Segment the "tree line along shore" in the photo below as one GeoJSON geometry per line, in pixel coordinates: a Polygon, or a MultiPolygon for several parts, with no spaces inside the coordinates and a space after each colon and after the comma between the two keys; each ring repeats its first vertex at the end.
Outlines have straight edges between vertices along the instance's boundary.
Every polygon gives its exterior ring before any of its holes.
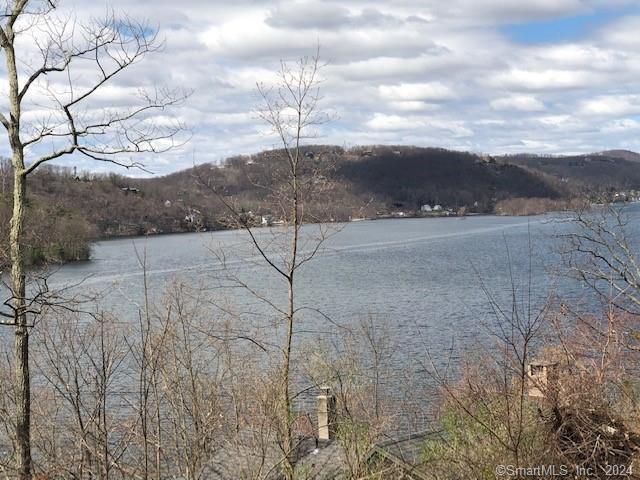
{"type": "MultiPolygon", "coordinates": [[[[315,145],[304,148],[307,161],[323,172],[313,179],[320,192],[313,201],[332,205],[326,212],[319,211],[316,221],[323,222],[365,219],[477,214],[530,215],[576,208],[590,202],[635,200],[640,186],[640,162],[635,153],[615,151],[583,156],[545,157],[526,155],[495,157],[441,149],[391,146],[341,148],[334,146],[315,145]]],[[[250,155],[231,157],[217,165],[205,164],[164,176],[145,178],[132,178],[114,173],[98,174],[63,167],[45,166],[29,178],[27,242],[29,263],[62,262],[89,259],[91,241],[115,237],[219,230],[231,227],[228,211],[218,195],[213,195],[205,183],[213,181],[218,189],[245,212],[247,221],[257,226],[279,224],[278,206],[271,194],[283,186],[279,174],[284,162],[283,151],[273,150],[250,155]]],[[[0,167],[0,224],[8,226],[11,214],[11,180],[5,160],[0,167]]],[[[0,245],[6,253],[9,228],[0,230],[0,245]]]]}

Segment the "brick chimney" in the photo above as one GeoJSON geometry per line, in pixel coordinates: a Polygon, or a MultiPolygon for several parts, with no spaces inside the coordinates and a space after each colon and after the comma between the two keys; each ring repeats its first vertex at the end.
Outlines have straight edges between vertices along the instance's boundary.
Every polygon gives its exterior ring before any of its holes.
{"type": "Polygon", "coordinates": [[[331,388],[327,386],[320,387],[321,393],[317,397],[317,409],[318,431],[318,440],[323,441],[327,441],[333,439],[335,431],[334,429],[335,423],[336,403],[335,398],[331,392],[331,388]]]}
{"type": "Polygon", "coordinates": [[[543,398],[556,387],[558,363],[556,362],[540,361],[533,361],[528,366],[528,396],[535,398],[543,398]]]}

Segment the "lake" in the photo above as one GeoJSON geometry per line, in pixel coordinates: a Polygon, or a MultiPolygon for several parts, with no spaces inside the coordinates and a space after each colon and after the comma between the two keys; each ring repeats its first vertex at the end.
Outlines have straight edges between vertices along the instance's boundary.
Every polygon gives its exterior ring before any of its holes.
{"type": "MultiPolygon", "coordinates": [[[[416,355],[426,347],[437,349],[454,341],[467,344],[484,332],[483,323],[491,323],[491,311],[487,296],[481,289],[483,282],[497,299],[508,304],[512,281],[521,288],[529,281],[529,260],[535,303],[545,298],[551,288],[571,296],[581,293],[565,279],[556,279],[554,270],[558,265],[558,257],[554,254],[552,237],[558,226],[549,216],[525,217],[472,216],[464,218],[391,219],[354,222],[342,226],[325,243],[315,258],[302,267],[298,279],[297,305],[306,307],[298,327],[306,335],[335,334],[338,325],[347,326],[368,315],[379,319],[402,344],[406,355],[416,355]]],[[[146,275],[152,291],[158,293],[169,280],[176,279],[209,289],[212,301],[233,305],[238,315],[255,322],[273,316],[273,312],[244,289],[229,288],[228,272],[278,305],[285,305],[285,285],[249,246],[246,232],[220,231],[208,233],[166,235],[101,241],[93,246],[91,262],[63,265],[50,279],[53,287],[82,282],[82,292],[104,292],[102,304],[116,308],[126,318],[137,319],[135,304],[142,302],[143,270],[135,256],[146,256],[146,275]]],[[[264,244],[272,240],[272,230],[257,228],[257,238],[264,244]]],[[[314,236],[317,226],[306,226],[305,235],[314,236]]]]}
{"type": "MultiPolygon", "coordinates": [[[[309,241],[301,247],[303,255],[312,250],[319,227],[331,231],[316,256],[298,270],[296,304],[301,310],[296,324],[297,342],[305,341],[323,348],[365,319],[376,325],[377,331],[391,340],[390,373],[381,381],[392,396],[407,388],[405,375],[411,376],[419,388],[433,391],[435,385],[424,372],[429,362],[441,367],[452,359],[454,364],[472,348],[492,346],[489,331],[496,321],[488,296],[510,311],[513,285],[521,309],[526,309],[530,296],[534,314],[551,293],[574,305],[589,297],[588,305],[595,306],[590,291],[564,275],[554,235],[568,226],[554,221],[554,215],[532,217],[479,216],[440,218],[392,219],[353,222],[345,225],[305,226],[301,237],[309,241]]],[[[73,285],[72,291],[85,295],[100,294],[99,306],[114,313],[119,322],[137,325],[139,305],[143,305],[145,277],[152,300],[160,300],[167,285],[178,282],[191,288],[206,300],[211,316],[224,317],[234,325],[237,333],[262,331],[261,341],[278,336],[273,326],[280,315],[270,305],[283,308],[286,304],[286,284],[250,245],[246,231],[221,231],[206,233],[166,235],[95,242],[91,261],[64,265],[54,271],[49,281],[53,289],[73,285]]],[[[262,228],[254,230],[257,240],[277,263],[283,230],[262,228]]],[[[639,226],[640,207],[630,206],[632,226],[639,226]]],[[[429,423],[428,412],[420,420],[411,419],[412,425],[429,423]]],[[[424,408],[423,393],[414,404],[424,408]]],[[[299,401],[314,402],[312,393],[299,401]]],[[[4,330],[5,339],[10,340],[9,329],[4,330]]]]}

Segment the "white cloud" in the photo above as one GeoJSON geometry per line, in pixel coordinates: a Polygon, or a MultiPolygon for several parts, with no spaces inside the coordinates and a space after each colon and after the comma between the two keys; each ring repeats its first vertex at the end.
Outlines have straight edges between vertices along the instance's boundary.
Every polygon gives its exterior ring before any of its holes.
{"type": "Polygon", "coordinates": [[[603,126],[601,131],[608,134],[615,133],[626,133],[632,131],[640,131],[640,122],[633,119],[626,118],[622,119],[618,119],[607,123],[603,126]]]}
{"type": "Polygon", "coordinates": [[[389,102],[389,107],[393,110],[407,112],[430,111],[436,110],[441,107],[439,105],[435,104],[426,103],[422,101],[410,100],[402,100],[398,101],[393,101],[389,102]]]}
{"type": "Polygon", "coordinates": [[[474,122],[476,125],[487,126],[500,126],[508,124],[505,120],[501,119],[493,119],[489,118],[487,119],[483,119],[477,120],[474,122]]]}
{"type": "Polygon", "coordinates": [[[526,138],[522,140],[522,144],[525,150],[530,151],[552,151],[557,149],[558,145],[547,141],[535,139],[526,139],[526,138]]]}
{"type": "Polygon", "coordinates": [[[517,68],[513,68],[507,71],[497,73],[490,77],[490,83],[498,87],[511,88],[517,90],[536,90],[540,91],[549,90],[559,90],[584,87],[593,83],[596,75],[592,72],[577,70],[554,69],[528,70],[517,68]]]}
{"type": "Polygon", "coordinates": [[[277,5],[270,13],[265,21],[268,25],[278,28],[286,28],[320,30],[330,30],[347,28],[380,27],[390,26],[397,27],[402,26],[405,20],[390,13],[384,13],[376,8],[368,7],[354,13],[342,5],[328,2],[308,1],[298,2],[300,1],[277,5]]]}
{"type": "Polygon", "coordinates": [[[581,111],[587,115],[608,116],[623,116],[633,114],[640,114],[640,95],[607,95],[584,101],[582,105],[581,111]]]}
{"type": "Polygon", "coordinates": [[[571,122],[573,118],[571,115],[550,115],[546,116],[538,117],[536,120],[546,126],[557,127],[563,126],[567,126],[571,122]]]}
{"type": "MultiPolygon", "coordinates": [[[[404,116],[375,113],[373,117],[366,123],[367,128],[380,131],[403,131],[412,132],[415,134],[419,132],[422,137],[434,134],[443,134],[451,138],[456,138],[469,137],[473,135],[473,131],[467,127],[464,121],[440,119],[436,119],[425,116],[410,115],[404,116]]],[[[439,136],[441,140],[446,141],[446,137],[439,136]]]]}
{"type": "Polygon", "coordinates": [[[432,128],[447,131],[453,138],[472,137],[474,133],[472,129],[466,126],[466,122],[457,120],[432,120],[429,124],[432,128]]]}
{"type": "Polygon", "coordinates": [[[525,1],[515,0],[469,0],[465,2],[459,2],[465,4],[473,11],[479,12],[486,15],[497,16],[503,19],[511,20],[532,19],[543,19],[585,11],[585,2],[578,0],[529,0],[525,1]]]}
{"type": "Polygon", "coordinates": [[[433,82],[429,83],[403,83],[396,85],[383,85],[379,87],[380,96],[385,100],[396,101],[416,101],[435,102],[453,99],[455,96],[451,88],[439,82],[433,82]]]}
{"type": "Polygon", "coordinates": [[[626,52],[610,48],[603,48],[590,45],[570,44],[562,44],[543,48],[539,48],[532,51],[537,57],[542,65],[547,64],[551,64],[559,68],[566,68],[570,67],[582,70],[611,71],[620,70],[627,68],[630,57],[626,52]]]}
{"type": "Polygon", "coordinates": [[[528,112],[543,111],[545,107],[543,103],[534,96],[526,95],[515,95],[506,97],[493,100],[489,103],[494,110],[514,110],[528,112]]]}
{"type": "MultiPolygon", "coordinates": [[[[638,5],[632,0],[404,0],[389,2],[378,0],[236,0],[184,0],[178,5],[172,0],[141,1],[109,0],[117,11],[126,11],[159,26],[167,48],[149,57],[101,91],[88,108],[87,115],[98,117],[106,109],[133,105],[138,88],[165,84],[195,89],[185,106],[170,113],[188,125],[193,137],[185,148],[164,154],[156,164],[152,157],[144,159],[158,174],[190,166],[193,161],[216,161],[226,156],[274,147],[278,140],[265,134],[265,127],[252,112],[259,100],[255,90],[256,82],[273,83],[280,59],[289,60],[313,53],[319,41],[324,67],[321,105],[336,112],[340,120],[321,131],[323,143],[415,143],[419,145],[455,146],[488,152],[533,150],[543,152],[582,151],[640,145],[637,139],[640,110],[640,16],[628,15],[568,41],[546,41],[543,45],[512,42],[500,27],[590,13],[615,5],[638,5]]],[[[24,123],[35,122],[47,115],[48,97],[42,83],[29,100],[24,123]]],[[[61,0],[61,14],[74,9],[79,19],[102,15],[106,10],[100,2],[61,0]]],[[[20,46],[30,60],[21,64],[23,80],[37,50],[25,40],[20,46]]],[[[77,69],[74,77],[83,84],[95,74],[88,61],[77,69]]],[[[6,74],[0,60],[0,109],[6,110],[6,74]]],[[[64,78],[50,74],[48,88],[64,88],[64,78]]],[[[6,142],[0,144],[0,155],[9,151],[6,142]]],[[[170,111],[157,119],[168,123],[170,111]]]]}
{"type": "Polygon", "coordinates": [[[640,31],[640,16],[628,16],[601,30],[601,38],[605,43],[625,48],[636,48],[640,46],[640,38],[638,35],[638,31],[640,31]]]}
{"type": "Polygon", "coordinates": [[[411,129],[425,125],[421,123],[406,117],[395,115],[391,115],[380,113],[375,113],[372,119],[367,122],[366,125],[373,130],[391,130],[391,131],[411,129]]]}

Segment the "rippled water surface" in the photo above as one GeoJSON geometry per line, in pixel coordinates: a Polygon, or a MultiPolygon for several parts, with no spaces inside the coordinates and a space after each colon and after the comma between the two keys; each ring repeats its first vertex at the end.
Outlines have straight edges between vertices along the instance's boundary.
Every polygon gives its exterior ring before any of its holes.
{"type": "MultiPolygon", "coordinates": [[[[355,222],[343,226],[328,239],[316,257],[300,270],[298,306],[310,307],[299,327],[307,333],[336,331],[336,324],[347,325],[364,316],[371,315],[383,320],[392,333],[402,340],[408,354],[423,350],[426,342],[431,348],[450,344],[453,338],[463,342],[476,337],[483,330],[480,323],[490,321],[490,310],[486,294],[481,289],[482,282],[497,299],[508,301],[512,280],[521,287],[531,281],[535,298],[542,299],[557,283],[552,272],[559,264],[553,250],[553,235],[558,226],[547,217],[507,217],[479,216],[466,218],[400,219],[355,222]],[[314,313],[313,309],[321,309],[323,316],[314,313]]],[[[158,293],[168,280],[176,278],[202,286],[218,286],[228,270],[278,304],[284,304],[286,291],[280,278],[264,266],[258,254],[249,248],[246,233],[234,231],[173,235],[105,241],[94,244],[91,262],[63,266],[51,279],[54,285],[82,282],[82,290],[109,292],[103,301],[121,310],[125,317],[136,312],[130,301],[140,301],[144,274],[136,256],[146,255],[147,275],[153,291],[158,293]],[[223,254],[226,266],[220,262],[223,254]]],[[[223,298],[237,306],[237,311],[268,312],[260,307],[254,296],[241,289],[212,289],[210,296],[223,298]]],[[[256,235],[265,246],[273,233],[261,228],[256,235]]],[[[317,226],[307,226],[306,235],[316,235],[317,226]]],[[[312,245],[306,245],[302,251],[309,251],[312,245]]],[[[567,293],[578,294],[568,287],[567,293]]]]}
{"type": "MultiPolygon", "coordinates": [[[[488,296],[509,311],[515,286],[515,297],[521,308],[531,305],[533,313],[552,294],[571,304],[593,305],[592,293],[563,274],[556,235],[568,227],[552,215],[535,217],[474,216],[465,218],[395,219],[355,222],[338,226],[307,225],[303,231],[302,256],[310,252],[319,229],[331,233],[315,257],[301,268],[297,277],[296,305],[301,309],[297,324],[298,340],[329,342],[364,319],[371,319],[394,346],[390,378],[383,380],[391,391],[397,391],[405,373],[417,376],[427,389],[434,385],[425,373],[425,359],[439,367],[456,360],[470,348],[492,345],[488,331],[496,323],[488,296]]],[[[252,325],[264,325],[266,335],[277,335],[272,326],[279,315],[258,296],[283,309],[286,304],[286,285],[251,246],[246,232],[223,231],[208,233],[169,235],[101,241],[93,246],[91,262],[63,265],[49,278],[52,288],[75,285],[72,290],[83,294],[100,293],[102,308],[115,312],[120,322],[138,324],[138,306],[143,302],[144,270],[152,300],[159,300],[168,285],[177,281],[199,290],[212,305],[224,306],[225,311],[212,306],[210,315],[228,315],[232,311],[239,330],[252,325]],[[238,279],[251,288],[231,288],[230,276],[238,279]]],[[[255,235],[270,257],[278,261],[281,242],[286,241],[280,230],[257,229],[255,235]]],[[[639,226],[640,206],[630,207],[632,229],[639,226]]]]}

